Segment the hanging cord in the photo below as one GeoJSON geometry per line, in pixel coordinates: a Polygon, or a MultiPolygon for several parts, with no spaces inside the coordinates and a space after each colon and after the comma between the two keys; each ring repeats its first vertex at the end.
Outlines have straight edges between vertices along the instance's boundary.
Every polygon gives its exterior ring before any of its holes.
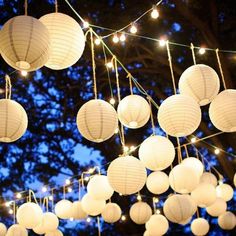
{"type": "Polygon", "coordinates": [[[58,13],[58,2],[59,1],[55,0],[55,12],[58,13]]]}
{"type": "Polygon", "coordinates": [[[129,83],[130,91],[131,95],[133,95],[133,91],[132,80],[132,76],[129,72],[127,75],[128,80],[129,78],[129,83]]]}
{"type": "Polygon", "coordinates": [[[155,197],[153,197],[152,199],[153,205],[153,209],[155,215],[156,213],[156,206],[155,197]]]}
{"type": "Polygon", "coordinates": [[[16,222],[16,203],[14,200],[13,205],[13,221],[15,225],[16,222]]]}
{"type": "Polygon", "coordinates": [[[66,199],[66,186],[64,184],[63,189],[63,199],[66,199]]]}
{"type": "Polygon", "coordinates": [[[25,0],[24,6],[25,10],[25,16],[29,15],[28,14],[28,0],[25,0]]]}
{"type": "Polygon", "coordinates": [[[188,152],[187,145],[184,145],[185,150],[186,154],[186,157],[189,158],[189,153],[188,152]]]}
{"type": "Polygon", "coordinates": [[[178,163],[180,164],[182,162],[182,158],[181,147],[180,142],[178,137],[177,137],[178,151],[178,163]]]}
{"type": "Polygon", "coordinates": [[[194,65],[196,65],[196,59],[194,50],[194,46],[192,42],[190,48],[191,48],[193,61],[194,65]]]}
{"type": "Polygon", "coordinates": [[[227,89],[225,81],[225,79],[222,67],[219,55],[219,49],[218,48],[215,50],[218,64],[222,79],[224,89],[226,90],[227,89]]]}
{"type": "Polygon", "coordinates": [[[156,135],[155,127],[153,114],[152,109],[152,105],[150,97],[148,95],[147,99],[148,97],[148,100],[150,108],[150,115],[151,119],[152,131],[153,135],[156,135]]]}
{"type": "Polygon", "coordinates": [[[11,88],[12,90],[11,80],[9,76],[7,75],[5,75],[5,99],[11,99],[11,88]]]}
{"type": "Polygon", "coordinates": [[[32,200],[32,196],[33,198],[35,203],[38,204],[38,202],[35,194],[34,191],[30,190],[29,191],[29,202],[33,201],[32,200]]]}
{"type": "Polygon", "coordinates": [[[100,227],[101,229],[100,224],[100,217],[98,215],[97,220],[98,232],[98,236],[101,236],[101,230],[100,227]]]}

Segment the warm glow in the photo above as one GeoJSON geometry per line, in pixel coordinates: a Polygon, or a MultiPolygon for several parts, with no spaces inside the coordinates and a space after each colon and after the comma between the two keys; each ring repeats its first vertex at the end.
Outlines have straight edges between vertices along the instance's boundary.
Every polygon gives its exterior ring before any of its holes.
{"type": "Polygon", "coordinates": [[[111,61],[107,63],[106,66],[111,69],[112,67],[113,69],[113,63],[111,61]]]}
{"type": "Polygon", "coordinates": [[[162,39],[160,41],[159,39],[159,44],[162,48],[163,47],[166,45],[166,40],[162,39]]]}
{"type": "Polygon", "coordinates": [[[217,156],[220,152],[220,151],[217,147],[214,152],[217,156]]]}
{"type": "Polygon", "coordinates": [[[67,184],[65,185],[70,185],[71,183],[70,179],[66,179],[65,183],[67,184]]]}
{"type": "Polygon", "coordinates": [[[42,192],[45,192],[43,193],[47,192],[47,188],[46,187],[42,187],[42,192]]]}
{"type": "Polygon", "coordinates": [[[95,42],[96,45],[100,45],[101,44],[101,40],[98,38],[96,38],[94,42],[95,42]]]}
{"type": "Polygon", "coordinates": [[[119,128],[116,128],[115,133],[116,134],[120,133],[119,132],[119,128]]]}
{"type": "Polygon", "coordinates": [[[120,37],[120,41],[123,42],[126,40],[126,37],[124,33],[122,33],[120,37]]]}
{"type": "Polygon", "coordinates": [[[70,187],[67,189],[70,194],[72,192],[72,188],[70,187]]]}
{"type": "Polygon", "coordinates": [[[157,9],[155,8],[154,7],[151,13],[151,17],[154,19],[157,19],[159,17],[159,13],[157,9]]]}
{"type": "Polygon", "coordinates": [[[134,34],[137,33],[137,28],[135,24],[132,24],[130,28],[130,33],[134,34]]]}
{"type": "Polygon", "coordinates": [[[21,193],[17,193],[16,198],[20,199],[22,196],[22,194],[21,193]]]}
{"type": "Polygon", "coordinates": [[[52,201],[53,201],[53,196],[49,196],[49,200],[52,201]]]}
{"type": "Polygon", "coordinates": [[[23,70],[21,71],[21,75],[25,77],[26,76],[28,75],[28,72],[23,70]]]}
{"type": "Polygon", "coordinates": [[[120,39],[119,38],[116,33],[113,37],[113,39],[112,39],[114,43],[118,43],[120,39]]]}
{"type": "Polygon", "coordinates": [[[10,209],[9,212],[9,214],[13,215],[12,214],[14,213],[12,209],[10,209]]]}
{"type": "Polygon", "coordinates": [[[194,143],[196,142],[196,138],[194,137],[195,138],[191,138],[191,142],[194,143]]]}
{"type": "Polygon", "coordinates": [[[111,105],[114,105],[116,102],[114,98],[111,98],[109,102],[110,102],[111,105]]]}
{"type": "Polygon", "coordinates": [[[124,152],[128,152],[129,151],[129,147],[125,146],[123,148],[124,152]]]}
{"type": "Polygon", "coordinates": [[[137,198],[138,201],[141,201],[142,199],[141,195],[138,195],[137,198]]]}
{"type": "Polygon", "coordinates": [[[206,51],[206,49],[204,48],[200,48],[199,50],[199,54],[203,55],[206,51]]]}
{"type": "Polygon", "coordinates": [[[83,27],[86,28],[90,27],[89,26],[89,22],[85,21],[83,23],[83,27]]]}
{"type": "Polygon", "coordinates": [[[86,220],[88,223],[91,222],[91,218],[88,217],[86,220]]]}
{"type": "Polygon", "coordinates": [[[126,220],[126,216],[124,215],[122,215],[121,218],[122,221],[125,221],[126,220]]]}

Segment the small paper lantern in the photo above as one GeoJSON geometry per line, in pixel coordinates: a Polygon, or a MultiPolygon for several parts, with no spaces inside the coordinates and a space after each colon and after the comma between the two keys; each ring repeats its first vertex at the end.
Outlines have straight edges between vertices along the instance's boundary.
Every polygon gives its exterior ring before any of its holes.
{"type": "Polygon", "coordinates": [[[46,27],[37,19],[29,16],[21,15],[12,18],[6,22],[0,32],[0,40],[1,44],[0,46],[2,58],[12,67],[18,70],[30,71],[34,71],[42,67],[48,61],[50,53],[50,38],[49,33],[46,27]]]}
{"type": "Polygon", "coordinates": [[[129,212],[131,220],[135,223],[138,224],[145,224],[150,218],[152,214],[152,210],[150,206],[147,203],[143,202],[140,201],[132,205],[129,212]]]}
{"type": "Polygon", "coordinates": [[[0,224],[0,236],[5,236],[7,232],[7,228],[6,228],[5,224],[1,223],[0,224]]]}
{"type": "Polygon", "coordinates": [[[17,140],[23,136],[27,128],[28,124],[28,118],[26,113],[23,107],[18,103],[12,100],[8,99],[0,99],[0,121],[1,119],[0,128],[0,142],[4,142],[8,143],[13,142],[17,140]]]}
{"type": "Polygon", "coordinates": [[[210,227],[208,221],[206,219],[202,218],[198,218],[194,220],[193,220],[191,224],[191,230],[193,234],[197,236],[201,236],[206,235],[209,231],[210,227]]]}
{"type": "Polygon", "coordinates": [[[214,126],[218,129],[224,132],[235,132],[236,130],[236,90],[231,89],[227,89],[218,94],[215,99],[214,99],[210,105],[209,109],[209,113],[210,119],[214,126]]]}
{"type": "Polygon", "coordinates": [[[190,96],[195,99],[197,103],[201,106],[207,105],[208,104],[216,97],[219,92],[220,87],[220,83],[219,78],[215,70],[208,66],[203,64],[198,64],[190,67],[184,71],[180,78],[179,82],[179,86],[180,94],[186,95],[190,96]]]}
{"type": "Polygon", "coordinates": [[[95,199],[101,200],[105,200],[109,199],[113,195],[114,191],[110,185],[108,180],[107,176],[103,175],[97,175],[93,177],[92,177],[89,182],[87,186],[87,190],[89,195],[90,195],[95,199]]]}
{"type": "Polygon", "coordinates": [[[149,191],[154,194],[161,194],[167,191],[169,187],[169,179],[167,175],[163,172],[159,171],[158,171],[151,173],[147,178],[146,185],[149,191]]]}
{"type": "Polygon", "coordinates": [[[62,219],[69,219],[71,216],[72,202],[68,200],[64,199],[62,200],[60,200],[55,206],[55,212],[58,217],[62,219]]]}
{"type": "Polygon", "coordinates": [[[39,225],[43,217],[43,213],[42,210],[38,204],[30,202],[22,204],[17,211],[16,216],[17,222],[22,226],[28,229],[32,229],[38,225],[39,225]]]}
{"type": "Polygon", "coordinates": [[[145,225],[146,229],[150,236],[154,236],[158,235],[158,236],[166,234],[166,231],[167,233],[169,227],[169,223],[167,219],[163,215],[157,214],[159,215],[152,215],[148,221],[145,225]]]}
{"type": "Polygon", "coordinates": [[[182,162],[181,164],[182,164],[191,168],[197,173],[199,177],[201,177],[203,173],[204,169],[204,167],[201,161],[194,157],[187,157],[189,158],[185,158],[182,162]]]}
{"type": "Polygon", "coordinates": [[[57,228],[57,230],[50,232],[48,232],[44,235],[47,236],[63,236],[63,233],[59,230],[57,228]]]}
{"type": "Polygon", "coordinates": [[[18,224],[15,224],[11,226],[8,230],[6,236],[19,236],[17,235],[22,236],[28,236],[28,233],[26,229],[22,226],[18,224]]]}
{"type": "Polygon", "coordinates": [[[82,204],[82,208],[87,214],[92,216],[96,216],[102,213],[103,209],[104,209],[106,204],[105,200],[99,200],[92,198],[89,194],[85,194],[82,199],[81,204],[82,204]]]}
{"type": "Polygon", "coordinates": [[[147,175],[146,169],[145,168],[141,161],[140,161],[136,158],[132,156],[127,156],[123,157],[119,157],[112,161],[108,168],[107,172],[107,176],[110,184],[111,186],[115,191],[124,195],[128,195],[136,193],[141,190],[144,186],[146,181],[147,175]]]}
{"type": "Polygon", "coordinates": [[[59,70],[67,68],[75,64],[79,60],[83,53],[85,45],[85,37],[83,32],[79,24],[71,17],[65,14],[60,13],[51,13],[43,16],[39,19],[46,27],[48,29],[51,40],[51,53],[49,59],[46,64],[47,67],[55,70],[59,70]]]}
{"type": "Polygon", "coordinates": [[[229,211],[224,212],[226,213],[221,214],[218,218],[218,223],[221,228],[225,230],[230,230],[234,229],[234,228],[236,224],[236,219],[235,215],[231,212],[229,211]]]}
{"type": "Polygon", "coordinates": [[[107,203],[105,207],[102,212],[102,216],[105,222],[110,223],[114,223],[118,221],[121,217],[122,212],[121,211],[120,206],[115,203],[107,203]]]}
{"type": "Polygon", "coordinates": [[[71,217],[75,220],[85,219],[87,217],[87,213],[83,210],[81,201],[77,201],[73,202],[71,209],[71,213],[72,211],[71,217]]]}
{"type": "Polygon", "coordinates": [[[112,105],[105,101],[96,99],[97,100],[91,100],[86,103],[82,106],[78,112],[77,117],[77,126],[82,136],[87,139],[91,141],[99,143],[104,141],[108,139],[114,135],[115,131],[118,126],[118,121],[117,114],[115,110],[112,105]]]}
{"type": "Polygon", "coordinates": [[[212,184],[215,188],[217,185],[217,179],[214,174],[208,172],[204,172],[200,178],[200,183],[207,183],[212,184]]]}
{"type": "Polygon", "coordinates": [[[221,198],[217,197],[215,202],[213,204],[206,208],[207,213],[212,216],[215,217],[217,217],[225,212],[227,208],[227,205],[225,201],[221,198]]]}
{"type": "Polygon", "coordinates": [[[221,184],[216,187],[216,191],[217,197],[219,197],[225,200],[226,201],[230,201],[233,197],[234,191],[232,187],[230,185],[226,184],[221,184]]]}
{"type": "Polygon", "coordinates": [[[118,117],[121,123],[125,126],[132,129],[136,129],[141,127],[145,125],[148,121],[150,117],[150,107],[147,101],[142,97],[138,95],[129,95],[122,99],[118,105],[117,111],[118,113],[118,117]]]}
{"type": "Polygon", "coordinates": [[[200,183],[191,193],[191,195],[194,200],[198,206],[204,208],[209,206],[213,204],[216,200],[216,191],[214,186],[210,184],[206,183],[200,183]]]}
{"type": "Polygon", "coordinates": [[[171,142],[170,140],[165,137],[161,136],[151,136],[143,141],[139,149],[139,159],[144,163],[145,167],[153,171],[162,170],[168,168],[172,163],[174,159],[175,155],[175,150],[174,146],[171,142]]]}
{"type": "Polygon", "coordinates": [[[199,183],[199,177],[198,175],[192,168],[182,164],[179,164],[174,167],[169,174],[169,182],[172,189],[179,193],[185,194],[183,193],[189,193],[195,189],[199,183]]]}

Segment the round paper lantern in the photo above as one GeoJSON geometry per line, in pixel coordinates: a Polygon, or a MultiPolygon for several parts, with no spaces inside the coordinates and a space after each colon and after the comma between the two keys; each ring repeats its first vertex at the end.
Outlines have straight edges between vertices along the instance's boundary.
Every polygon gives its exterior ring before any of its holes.
{"type": "Polygon", "coordinates": [[[58,217],[62,219],[69,219],[71,216],[72,202],[68,200],[64,199],[62,200],[60,200],[55,206],[55,212],[58,217]]]}
{"type": "Polygon", "coordinates": [[[236,219],[235,215],[231,212],[230,211],[226,211],[226,212],[219,216],[218,219],[218,223],[221,228],[225,230],[230,230],[234,229],[234,228],[236,224],[236,219]]]}
{"type": "Polygon", "coordinates": [[[87,190],[89,195],[90,195],[95,199],[101,200],[105,200],[109,199],[113,195],[114,191],[110,185],[108,180],[107,176],[103,175],[97,175],[93,177],[92,177],[89,182],[87,186],[87,190]]]}
{"type": "Polygon", "coordinates": [[[132,205],[129,212],[131,220],[137,224],[145,224],[150,218],[152,214],[152,210],[150,206],[147,203],[143,202],[140,201],[132,205]]]}
{"type": "Polygon", "coordinates": [[[161,127],[166,133],[172,136],[179,137],[187,136],[193,133],[198,127],[201,121],[201,110],[199,106],[195,100],[189,96],[183,95],[177,94],[179,95],[174,95],[169,97],[163,102],[159,108],[158,113],[158,120],[161,127]]]}
{"type": "Polygon", "coordinates": [[[159,171],[158,171],[151,173],[147,178],[146,185],[149,191],[154,194],[161,194],[167,191],[169,187],[169,179],[167,175],[163,172],[159,171]]]}
{"type": "Polygon", "coordinates": [[[11,226],[8,230],[6,236],[28,236],[28,233],[26,229],[22,226],[18,224],[15,224],[11,226]]]}
{"type": "Polygon", "coordinates": [[[7,232],[7,228],[6,228],[5,224],[1,223],[0,224],[0,236],[5,236],[7,232]]]}
{"type": "Polygon", "coordinates": [[[190,167],[182,164],[179,164],[174,167],[169,174],[169,182],[172,189],[179,193],[185,194],[183,193],[189,193],[195,189],[199,183],[199,177],[197,173],[190,167]]]}
{"type": "Polygon", "coordinates": [[[99,200],[92,198],[89,194],[85,194],[82,199],[81,203],[82,205],[82,209],[88,214],[92,216],[96,216],[102,213],[103,209],[104,209],[106,204],[105,200],[99,200]]]}
{"type": "Polygon", "coordinates": [[[105,222],[110,223],[114,223],[118,221],[121,217],[122,212],[121,211],[120,206],[115,203],[107,203],[103,211],[102,212],[102,216],[105,222]]]}
{"type": "Polygon", "coordinates": [[[216,191],[214,186],[210,184],[206,183],[200,183],[191,193],[191,195],[194,200],[199,207],[204,207],[204,208],[209,206],[213,204],[216,200],[216,191]]]}
{"type": "Polygon", "coordinates": [[[216,187],[216,191],[217,197],[219,197],[225,200],[226,201],[230,201],[233,197],[234,191],[232,187],[230,185],[226,184],[221,184],[216,187]]]}
{"type": "Polygon", "coordinates": [[[43,218],[40,224],[42,225],[42,228],[44,228],[44,232],[47,232],[54,231],[58,228],[59,224],[59,221],[57,217],[54,213],[50,212],[47,212],[43,214],[43,218]]]}
{"type": "Polygon", "coordinates": [[[211,173],[207,172],[204,172],[200,178],[200,183],[207,183],[212,184],[215,188],[217,185],[217,179],[215,175],[211,173]]]}
{"type": "Polygon", "coordinates": [[[224,132],[235,132],[236,130],[236,90],[231,89],[227,89],[218,94],[215,99],[214,99],[210,105],[209,109],[209,113],[210,119],[214,126],[218,129],[224,132]]]}
{"type": "Polygon", "coordinates": [[[46,233],[46,232],[42,223],[42,221],[39,225],[34,228],[33,229],[34,233],[41,235],[46,233]]]}
{"type": "Polygon", "coordinates": [[[184,71],[180,78],[179,82],[179,86],[180,94],[186,95],[190,96],[195,99],[197,103],[201,106],[207,105],[208,104],[216,97],[219,92],[220,87],[220,83],[219,78],[215,70],[208,66],[203,64],[198,64],[190,67],[184,71]]]}
{"type": "Polygon", "coordinates": [[[118,126],[118,121],[117,114],[115,110],[112,105],[109,104],[109,103],[102,100],[95,99],[89,101],[82,106],[78,112],[77,117],[77,126],[82,136],[91,141],[99,143],[104,141],[108,139],[112,136],[114,135],[115,131],[118,126]]]}
{"type": "Polygon", "coordinates": [[[147,101],[142,97],[138,95],[129,95],[122,99],[118,105],[117,111],[120,122],[125,126],[132,129],[136,129],[141,127],[145,125],[148,121],[150,117],[150,107],[147,101]]]}
{"type": "Polygon", "coordinates": [[[81,201],[76,201],[74,202],[73,203],[71,209],[72,212],[71,217],[75,220],[85,219],[87,217],[87,213],[83,210],[81,201]]]}
{"type": "Polygon", "coordinates": [[[63,236],[63,233],[59,230],[57,228],[57,230],[50,232],[48,232],[44,235],[47,236],[63,236]]]}
{"type": "Polygon", "coordinates": [[[152,215],[148,221],[145,225],[147,231],[150,236],[163,235],[168,231],[169,225],[168,220],[163,215],[157,214],[159,215],[152,215]]]}
{"type": "Polygon", "coordinates": [[[107,172],[107,176],[110,184],[111,186],[115,191],[124,195],[127,195],[136,193],[141,190],[144,186],[146,181],[147,175],[146,170],[144,166],[141,161],[140,161],[136,158],[132,156],[127,156],[123,157],[119,157],[112,161],[108,168],[107,172]]]}
{"type": "Polygon", "coordinates": [[[178,224],[182,225],[186,225],[187,224],[191,221],[192,217],[189,217],[189,218],[185,220],[178,223],[178,224]]]}
{"type": "Polygon", "coordinates": [[[0,46],[2,58],[12,67],[18,70],[30,71],[34,71],[42,67],[48,61],[50,53],[50,38],[49,33],[46,27],[40,21],[35,18],[29,16],[21,15],[12,18],[6,22],[0,32],[0,38],[1,44],[0,46]]]}
{"type": "Polygon", "coordinates": [[[168,168],[172,163],[174,159],[175,155],[175,150],[174,146],[171,142],[170,140],[165,137],[161,136],[151,136],[143,141],[139,149],[139,159],[144,163],[145,167],[153,171],[162,170],[168,168]]]}
{"type": "Polygon", "coordinates": [[[46,64],[47,67],[55,70],[59,70],[67,68],[75,64],[79,60],[83,53],[85,45],[85,37],[83,32],[79,24],[71,17],[67,15],[58,12],[56,13],[51,13],[43,16],[39,19],[48,29],[51,40],[51,53],[49,59],[46,64]]]}
{"type": "Polygon", "coordinates": [[[191,224],[191,230],[193,234],[197,236],[201,236],[206,235],[209,231],[210,227],[208,221],[206,219],[202,218],[198,218],[194,220],[193,220],[191,224]]]}
{"type": "Polygon", "coordinates": [[[185,165],[186,166],[191,167],[198,175],[200,177],[202,176],[204,169],[204,167],[201,161],[198,159],[194,157],[187,157],[189,158],[185,158],[182,162],[181,164],[185,165]]]}
{"type": "Polygon", "coordinates": [[[38,225],[39,225],[43,217],[43,213],[42,210],[38,204],[30,202],[22,204],[17,211],[16,216],[17,222],[22,226],[28,229],[32,229],[38,225]]]}
{"type": "Polygon", "coordinates": [[[215,202],[213,204],[206,208],[207,213],[212,216],[215,217],[216,217],[222,214],[226,211],[227,207],[227,205],[225,201],[221,198],[217,197],[215,202]]]}
{"type": "Polygon", "coordinates": [[[18,103],[12,100],[8,99],[0,99],[0,118],[1,122],[0,127],[0,142],[4,142],[8,143],[13,142],[17,140],[23,136],[27,128],[28,124],[28,118],[26,113],[23,107],[18,103]]]}

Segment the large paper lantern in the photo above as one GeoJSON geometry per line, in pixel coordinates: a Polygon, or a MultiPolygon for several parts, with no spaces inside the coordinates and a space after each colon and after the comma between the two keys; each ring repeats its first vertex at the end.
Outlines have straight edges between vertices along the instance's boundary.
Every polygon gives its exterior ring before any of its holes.
{"type": "Polygon", "coordinates": [[[104,209],[103,210],[101,215],[105,222],[110,223],[114,223],[118,221],[121,217],[122,212],[121,211],[120,206],[115,203],[107,203],[104,209]]]}
{"type": "Polygon", "coordinates": [[[209,231],[210,227],[208,221],[206,219],[202,218],[198,218],[194,220],[193,220],[191,224],[191,230],[193,234],[197,236],[201,236],[206,235],[209,231]]]}
{"type": "Polygon", "coordinates": [[[152,210],[150,206],[146,203],[141,201],[132,205],[129,212],[131,220],[137,224],[145,224],[150,218],[152,214],[152,210]]]}
{"type": "Polygon", "coordinates": [[[150,117],[150,107],[147,101],[142,97],[138,95],[129,95],[122,99],[119,104],[117,109],[119,121],[126,127],[134,129],[139,128],[145,125],[148,121],[150,117]]]}
{"type": "Polygon", "coordinates": [[[195,99],[197,103],[201,106],[203,106],[209,104],[216,96],[219,92],[220,87],[220,83],[219,78],[215,70],[208,66],[203,64],[198,64],[190,67],[184,71],[180,78],[179,82],[179,86],[180,94],[186,95],[190,96],[195,99]]]}
{"type": "Polygon", "coordinates": [[[72,202],[68,200],[64,199],[62,200],[60,200],[55,206],[55,212],[58,217],[62,219],[69,219],[71,216],[72,202]]]}
{"type": "Polygon", "coordinates": [[[87,217],[87,213],[83,210],[81,201],[77,201],[73,202],[71,209],[71,217],[75,220],[85,219],[87,217]]]}
{"type": "Polygon", "coordinates": [[[171,142],[170,140],[165,137],[161,136],[151,136],[143,141],[139,149],[139,159],[144,163],[145,167],[149,169],[154,171],[161,170],[168,168],[172,163],[174,159],[175,155],[175,150],[174,146],[171,142]]]}
{"type": "Polygon", "coordinates": [[[1,223],[0,224],[0,236],[5,236],[7,232],[7,228],[6,228],[5,224],[1,223]]]}
{"type": "Polygon", "coordinates": [[[167,191],[169,187],[169,180],[168,175],[161,171],[157,171],[152,173],[147,177],[146,185],[149,191],[154,194],[161,194],[167,191]]]}
{"type": "Polygon", "coordinates": [[[0,99],[0,121],[1,119],[0,128],[0,142],[4,142],[8,143],[13,142],[17,140],[23,136],[27,128],[28,124],[28,118],[26,113],[23,107],[18,103],[12,100],[8,99],[0,99]]]}
{"type": "Polygon", "coordinates": [[[189,158],[185,158],[182,162],[181,164],[185,165],[192,168],[198,175],[200,177],[202,176],[204,169],[204,167],[201,161],[194,157],[187,157],[189,158]]]}
{"type": "Polygon", "coordinates": [[[77,117],[77,126],[82,136],[91,141],[99,143],[104,141],[108,139],[112,136],[114,135],[115,131],[118,126],[118,121],[117,114],[115,110],[112,105],[109,104],[109,103],[102,100],[94,99],[96,100],[91,100],[86,103],[82,106],[78,112],[77,117]]]}
{"type": "Polygon", "coordinates": [[[16,218],[18,223],[22,226],[28,229],[32,229],[38,225],[39,225],[43,217],[43,213],[42,210],[38,204],[30,202],[22,204],[17,211],[16,218]]]}
{"type": "Polygon", "coordinates": [[[209,113],[210,119],[214,126],[218,129],[224,132],[235,132],[236,130],[236,90],[232,89],[228,89],[223,91],[219,94],[215,98],[210,105],[209,109],[209,113]]]}
{"type": "Polygon", "coordinates": [[[85,45],[85,37],[83,32],[79,24],[71,17],[67,15],[58,12],[56,13],[51,13],[43,16],[39,19],[48,29],[51,40],[51,53],[49,59],[46,64],[47,67],[55,70],[59,70],[67,68],[75,64],[79,60],[83,53],[85,45]]]}
{"type": "Polygon", "coordinates": [[[50,232],[48,232],[44,235],[47,236],[63,236],[63,233],[59,230],[57,228],[57,230],[50,232]]]}
{"type": "Polygon", "coordinates": [[[123,157],[119,157],[112,161],[108,168],[107,172],[107,176],[110,184],[111,186],[115,191],[124,195],[127,195],[136,193],[141,190],[144,186],[146,181],[147,175],[146,170],[144,166],[141,161],[140,161],[136,158],[132,156],[127,156],[123,157]]]}
{"type": "Polygon", "coordinates": [[[219,216],[218,219],[218,223],[221,228],[225,230],[230,230],[234,229],[234,228],[236,225],[236,219],[235,215],[231,212],[230,211],[226,211],[226,212],[219,216]]]}
{"type": "Polygon", "coordinates": [[[208,172],[204,172],[200,178],[200,183],[207,183],[211,184],[216,187],[217,185],[217,181],[218,183],[216,176],[213,174],[208,172]]]}
{"type": "Polygon", "coordinates": [[[230,185],[226,184],[221,184],[216,187],[216,191],[217,197],[219,197],[225,200],[226,201],[230,201],[233,197],[234,191],[232,187],[230,185]]]}
{"type": "Polygon", "coordinates": [[[28,236],[28,232],[27,231],[23,226],[18,224],[15,224],[11,226],[8,230],[6,236],[28,236]]]}
{"type": "Polygon", "coordinates": [[[35,18],[29,16],[21,15],[12,18],[6,22],[0,32],[0,43],[1,54],[4,60],[12,67],[18,70],[30,71],[34,71],[40,68],[45,65],[49,58],[50,54],[50,38],[49,33],[46,27],[40,21],[35,18]]]}
{"type": "Polygon", "coordinates": [[[95,199],[101,200],[105,200],[109,199],[113,195],[114,191],[110,185],[108,180],[107,176],[103,175],[97,175],[93,177],[92,177],[89,182],[87,186],[87,190],[89,195],[90,195],[95,199]]]}
{"type": "Polygon", "coordinates": [[[222,214],[226,211],[227,207],[226,201],[221,198],[217,197],[214,203],[206,208],[206,210],[208,214],[214,217],[216,217],[222,214]]]}

